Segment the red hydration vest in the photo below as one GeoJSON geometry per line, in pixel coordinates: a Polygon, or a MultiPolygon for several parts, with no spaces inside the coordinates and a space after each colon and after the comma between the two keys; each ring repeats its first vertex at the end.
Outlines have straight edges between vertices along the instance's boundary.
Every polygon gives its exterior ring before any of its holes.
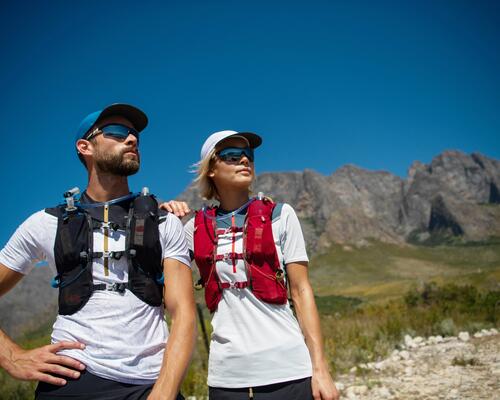
{"type": "Polygon", "coordinates": [[[215,217],[218,207],[211,207],[205,210],[200,210],[196,212],[194,228],[194,257],[200,273],[202,283],[205,289],[205,300],[210,312],[214,312],[222,296],[222,289],[235,288],[242,289],[248,287],[258,299],[271,304],[287,304],[287,291],[284,279],[284,275],[280,265],[274,241],[272,229],[272,213],[276,204],[265,197],[263,200],[256,199],[249,204],[243,228],[233,227],[226,229],[217,229],[215,217]],[[227,282],[221,282],[216,270],[216,261],[229,259],[234,260],[244,259],[248,281],[231,283],[227,282]],[[243,253],[230,253],[222,255],[217,255],[218,236],[222,233],[243,231],[243,253]]]}

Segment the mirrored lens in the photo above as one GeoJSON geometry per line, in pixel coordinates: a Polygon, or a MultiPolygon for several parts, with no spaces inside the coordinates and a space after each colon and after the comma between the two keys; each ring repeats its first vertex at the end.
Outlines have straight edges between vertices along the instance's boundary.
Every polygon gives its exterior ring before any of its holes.
{"type": "Polygon", "coordinates": [[[236,162],[240,161],[243,156],[246,156],[252,163],[254,160],[254,154],[253,149],[249,148],[225,148],[218,153],[219,158],[224,161],[236,162]]]}
{"type": "Polygon", "coordinates": [[[139,133],[135,129],[122,125],[108,125],[100,128],[104,136],[110,137],[123,140],[127,138],[129,134],[134,135],[139,142],[139,133]]]}

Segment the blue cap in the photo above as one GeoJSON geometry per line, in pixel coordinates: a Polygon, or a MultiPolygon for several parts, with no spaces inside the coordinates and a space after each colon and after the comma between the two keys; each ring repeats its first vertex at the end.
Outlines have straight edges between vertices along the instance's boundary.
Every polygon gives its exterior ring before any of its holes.
{"type": "Polygon", "coordinates": [[[85,137],[91,128],[101,119],[111,116],[122,116],[128,119],[133,125],[136,130],[140,132],[148,125],[148,119],[145,113],[136,107],[126,104],[115,103],[115,104],[110,105],[103,109],[92,113],[86,116],[81,122],[78,128],[75,138],[75,142],[85,137]]]}

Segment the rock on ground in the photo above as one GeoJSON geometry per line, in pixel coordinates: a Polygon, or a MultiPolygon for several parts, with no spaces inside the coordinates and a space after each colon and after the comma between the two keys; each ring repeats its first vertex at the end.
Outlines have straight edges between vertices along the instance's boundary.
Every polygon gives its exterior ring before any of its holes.
{"type": "Polygon", "coordinates": [[[466,341],[455,338],[438,343],[434,340],[427,340],[420,346],[398,353],[394,352],[390,357],[375,364],[365,376],[356,376],[356,372],[338,376],[337,380],[343,397],[352,400],[388,400],[393,399],[416,400],[483,399],[487,400],[500,399],[500,334],[492,332],[480,337],[468,337],[466,341]],[[385,368],[378,368],[381,364],[385,368]]]}

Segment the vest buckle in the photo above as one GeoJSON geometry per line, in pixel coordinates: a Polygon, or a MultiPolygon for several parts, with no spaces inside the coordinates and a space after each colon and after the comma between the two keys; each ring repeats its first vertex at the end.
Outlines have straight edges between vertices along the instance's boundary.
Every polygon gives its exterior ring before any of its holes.
{"type": "Polygon", "coordinates": [[[117,231],[119,229],[119,225],[117,223],[110,221],[106,222],[102,222],[100,223],[100,227],[104,229],[110,229],[110,227],[113,231],[117,231]]]}
{"type": "Polygon", "coordinates": [[[116,260],[118,260],[122,257],[123,253],[122,251],[106,251],[102,252],[102,257],[105,258],[112,258],[116,260]]]}
{"type": "Polygon", "coordinates": [[[122,294],[124,293],[127,287],[127,284],[125,283],[113,283],[112,285],[108,287],[109,292],[110,291],[114,291],[119,293],[122,294]]]}
{"type": "Polygon", "coordinates": [[[278,269],[276,272],[275,276],[277,281],[280,282],[278,281],[283,281],[284,279],[284,271],[282,269],[278,269]]]}
{"type": "Polygon", "coordinates": [[[193,286],[195,290],[199,290],[203,289],[204,285],[202,278],[200,278],[193,286]]]}
{"type": "Polygon", "coordinates": [[[223,289],[244,289],[250,286],[248,281],[238,281],[234,282],[230,281],[232,282],[222,282],[219,286],[223,289]]]}

